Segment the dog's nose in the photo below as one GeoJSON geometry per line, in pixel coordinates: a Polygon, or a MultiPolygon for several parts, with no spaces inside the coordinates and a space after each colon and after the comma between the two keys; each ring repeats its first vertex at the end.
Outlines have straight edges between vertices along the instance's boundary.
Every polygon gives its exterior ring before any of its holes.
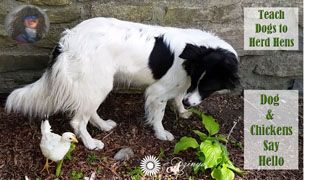
{"type": "Polygon", "coordinates": [[[190,103],[189,103],[188,99],[183,99],[182,103],[187,107],[190,107],[190,103]]]}

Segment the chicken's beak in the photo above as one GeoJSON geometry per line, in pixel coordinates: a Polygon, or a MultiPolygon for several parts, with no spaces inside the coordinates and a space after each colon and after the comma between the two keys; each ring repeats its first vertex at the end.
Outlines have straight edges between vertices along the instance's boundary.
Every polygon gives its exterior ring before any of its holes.
{"type": "Polygon", "coordinates": [[[73,142],[78,143],[78,141],[75,136],[72,141],[73,142]]]}

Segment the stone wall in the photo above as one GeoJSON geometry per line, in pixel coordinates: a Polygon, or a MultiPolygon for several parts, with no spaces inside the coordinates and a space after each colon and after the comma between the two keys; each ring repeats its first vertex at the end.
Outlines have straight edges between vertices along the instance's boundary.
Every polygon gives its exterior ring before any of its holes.
{"type": "Polygon", "coordinates": [[[192,27],[214,32],[230,43],[238,51],[240,58],[240,74],[242,86],[241,89],[288,89],[294,86],[295,81],[301,84],[303,73],[303,24],[302,20],[303,8],[303,0],[288,0],[284,1],[274,0],[265,1],[261,0],[166,0],[162,1],[154,0],[49,0],[0,0],[0,93],[7,93],[16,88],[34,81],[38,79],[47,65],[52,49],[60,37],[61,32],[65,29],[74,27],[78,23],[89,18],[98,16],[111,17],[137,22],[187,28],[192,27]],[[299,51],[243,51],[243,7],[299,7],[299,51]],[[44,39],[33,44],[20,44],[8,37],[4,27],[4,20],[6,15],[12,8],[26,3],[36,5],[45,10],[49,17],[51,23],[49,32],[44,39]]]}

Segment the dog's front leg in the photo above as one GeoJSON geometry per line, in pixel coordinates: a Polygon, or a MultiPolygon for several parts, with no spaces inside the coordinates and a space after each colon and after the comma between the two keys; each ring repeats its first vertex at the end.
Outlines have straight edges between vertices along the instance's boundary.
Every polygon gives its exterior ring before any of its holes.
{"type": "Polygon", "coordinates": [[[181,95],[176,96],[173,101],[174,106],[178,112],[179,113],[179,117],[186,119],[188,119],[192,114],[192,112],[190,112],[184,108],[184,106],[182,102],[182,100],[184,96],[184,94],[179,94],[181,95]]]}
{"type": "Polygon", "coordinates": [[[84,115],[79,113],[74,116],[70,123],[71,125],[74,129],[76,134],[80,137],[83,143],[87,148],[91,150],[96,149],[102,149],[104,148],[104,144],[102,141],[92,138],[90,134],[89,134],[87,130],[87,126],[90,116],[84,115]]]}
{"type": "Polygon", "coordinates": [[[152,125],[155,132],[155,135],[158,139],[163,140],[168,140],[170,141],[174,139],[174,137],[169,131],[165,130],[162,124],[162,120],[164,116],[165,109],[167,101],[167,100],[161,97],[162,96],[148,95],[146,101],[145,107],[147,118],[147,122],[152,125]]]}

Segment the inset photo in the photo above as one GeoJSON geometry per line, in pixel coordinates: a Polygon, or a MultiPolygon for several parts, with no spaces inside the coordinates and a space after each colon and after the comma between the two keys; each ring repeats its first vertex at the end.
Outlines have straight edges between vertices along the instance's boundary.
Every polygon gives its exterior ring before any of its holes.
{"type": "Polygon", "coordinates": [[[42,39],[48,33],[50,24],[49,19],[47,15],[43,10],[38,7],[31,5],[21,5],[11,10],[7,15],[5,21],[5,27],[8,34],[13,39],[21,43],[33,43],[38,41],[42,39]]]}

